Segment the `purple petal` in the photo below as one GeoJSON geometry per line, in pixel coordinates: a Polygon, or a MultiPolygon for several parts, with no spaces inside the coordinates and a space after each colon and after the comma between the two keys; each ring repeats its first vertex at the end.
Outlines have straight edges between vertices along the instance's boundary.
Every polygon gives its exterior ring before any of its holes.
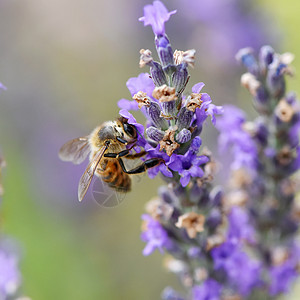
{"type": "Polygon", "coordinates": [[[154,1],[152,5],[146,5],[144,8],[144,16],[138,19],[143,22],[144,22],[144,26],[151,25],[152,27],[153,32],[157,35],[164,35],[165,33],[165,27],[164,23],[169,20],[169,19],[171,15],[176,13],[176,10],[169,12],[162,2],[158,1],[154,1]]]}
{"type": "Polygon", "coordinates": [[[201,156],[196,157],[193,161],[193,164],[198,166],[206,163],[210,161],[208,160],[210,160],[208,156],[203,155],[201,156]]]}
{"type": "Polygon", "coordinates": [[[148,73],[142,73],[137,76],[139,77],[133,77],[128,80],[126,84],[126,85],[130,92],[132,96],[133,96],[140,91],[144,92],[148,95],[146,96],[152,97],[152,93],[155,87],[154,83],[153,82],[148,73]]]}
{"type": "Polygon", "coordinates": [[[122,109],[131,110],[135,110],[135,111],[139,109],[138,107],[138,103],[136,101],[124,99],[120,99],[118,102],[118,107],[122,109]]]}
{"type": "Polygon", "coordinates": [[[196,84],[192,87],[192,92],[194,93],[199,94],[202,89],[205,85],[203,82],[200,82],[196,84]]]}
{"type": "Polygon", "coordinates": [[[143,252],[142,252],[144,256],[148,256],[155,250],[155,246],[150,243],[148,243],[143,250],[143,252]]]}
{"type": "Polygon", "coordinates": [[[188,171],[186,170],[184,171],[183,171],[181,175],[180,182],[183,187],[186,187],[188,184],[190,180],[190,176],[191,177],[188,171]]]}
{"type": "Polygon", "coordinates": [[[182,167],[181,156],[174,154],[173,154],[170,159],[169,164],[168,162],[168,167],[174,171],[180,172],[183,171],[182,167]]]}
{"type": "Polygon", "coordinates": [[[148,170],[148,177],[151,179],[155,178],[158,174],[159,172],[159,168],[157,167],[153,168],[152,168],[148,170]]]}
{"type": "Polygon", "coordinates": [[[202,93],[201,98],[201,100],[205,103],[211,103],[212,101],[210,95],[206,93],[202,93]]]}
{"type": "Polygon", "coordinates": [[[163,164],[162,163],[159,167],[160,172],[165,176],[170,178],[174,176],[173,175],[171,171],[163,164]]]}
{"type": "Polygon", "coordinates": [[[223,114],[224,110],[222,106],[217,106],[213,104],[210,104],[208,107],[207,111],[206,111],[209,116],[210,114],[212,122],[215,126],[216,124],[216,120],[215,115],[219,115],[223,114]]]}
{"type": "Polygon", "coordinates": [[[201,177],[205,174],[204,173],[201,167],[197,166],[193,166],[189,169],[189,173],[191,177],[201,177]]]}

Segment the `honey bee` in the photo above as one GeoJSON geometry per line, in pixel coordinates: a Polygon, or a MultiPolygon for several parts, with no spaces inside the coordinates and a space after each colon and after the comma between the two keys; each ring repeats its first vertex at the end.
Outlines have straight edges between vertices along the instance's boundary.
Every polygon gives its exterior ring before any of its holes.
{"type": "Polygon", "coordinates": [[[114,121],[108,121],[97,127],[87,136],[74,139],[63,145],[59,152],[60,159],[64,161],[70,161],[76,164],[80,164],[89,156],[89,163],[79,182],[78,191],[78,198],[81,202],[86,194],[92,180],[94,174],[102,180],[111,188],[119,192],[127,192],[131,190],[131,181],[130,174],[136,174],[144,172],[148,169],[158,165],[164,161],[160,158],[153,158],[145,160],[138,166],[130,170],[127,170],[122,158],[131,159],[137,159],[147,154],[144,150],[138,153],[131,153],[132,148],[136,145],[138,134],[137,128],[133,125],[128,123],[127,118],[121,117],[114,121]]]}

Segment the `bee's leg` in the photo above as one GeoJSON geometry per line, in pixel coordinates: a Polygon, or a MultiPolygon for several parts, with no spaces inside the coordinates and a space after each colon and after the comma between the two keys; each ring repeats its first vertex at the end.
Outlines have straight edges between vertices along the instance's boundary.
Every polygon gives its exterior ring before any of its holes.
{"type": "Polygon", "coordinates": [[[127,150],[124,150],[118,153],[108,153],[104,154],[104,157],[115,158],[117,158],[122,157],[128,155],[130,150],[129,149],[125,149],[127,150]]]}
{"type": "Polygon", "coordinates": [[[120,137],[116,137],[117,140],[123,144],[127,145],[128,143],[128,142],[120,137]]]}
{"type": "Polygon", "coordinates": [[[148,153],[145,151],[140,151],[142,152],[132,154],[128,154],[126,157],[126,159],[134,159],[142,157],[146,155],[148,153]]]}
{"type": "Polygon", "coordinates": [[[126,158],[130,159],[134,159],[142,157],[145,155],[146,155],[146,151],[142,151],[138,153],[130,154],[129,153],[131,149],[131,148],[122,151],[118,153],[108,153],[104,154],[104,157],[114,158],[118,158],[126,156],[126,158]]]}
{"type": "Polygon", "coordinates": [[[124,173],[131,174],[137,174],[145,172],[148,169],[156,166],[160,164],[160,163],[164,163],[164,159],[160,158],[152,158],[145,161],[140,165],[137,167],[130,170],[126,170],[124,163],[121,158],[119,159],[118,160],[120,165],[124,173]]]}

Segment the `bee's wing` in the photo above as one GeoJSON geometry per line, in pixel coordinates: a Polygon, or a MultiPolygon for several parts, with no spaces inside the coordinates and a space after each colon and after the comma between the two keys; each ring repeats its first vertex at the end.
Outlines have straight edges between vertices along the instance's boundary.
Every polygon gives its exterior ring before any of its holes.
{"type": "Polygon", "coordinates": [[[107,146],[103,146],[95,155],[90,162],[88,166],[80,179],[78,189],[78,198],[80,202],[82,201],[89,187],[94,174],[99,163],[107,148],[107,146]]]}
{"type": "Polygon", "coordinates": [[[74,163],[75,164],[79,164],[83,162],[86,158],[88,155],[90,151],[90,149],[88,141],[88,137],[81,137],[72,140],[64,144],[61,148],[59,152],[59,158],[64,161],[70,161],[74,163]]]}

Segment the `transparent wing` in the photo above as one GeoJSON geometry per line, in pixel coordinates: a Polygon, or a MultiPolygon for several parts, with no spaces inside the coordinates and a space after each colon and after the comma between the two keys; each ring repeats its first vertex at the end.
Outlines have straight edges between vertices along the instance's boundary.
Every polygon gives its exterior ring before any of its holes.
{"type": "Polygon", "coordinates": [[[82,201],[89,187],[97,167],[103,155],[107,148],[107,146],[103,146],[95,155],[90,162],[88,166],[80,179],[78,189],[78,198],[80,202],[82,201]]]}
{"type": "Polygon", "coordinates": [[[88,141],[88,137],[82,137],[71,140],[63,145],[59,152],[59,158],[64,161],[70,161],[74,163],[75,164],[79,164],[83,162],[86,158],[90,152],[90,149],[88,141]]]}

